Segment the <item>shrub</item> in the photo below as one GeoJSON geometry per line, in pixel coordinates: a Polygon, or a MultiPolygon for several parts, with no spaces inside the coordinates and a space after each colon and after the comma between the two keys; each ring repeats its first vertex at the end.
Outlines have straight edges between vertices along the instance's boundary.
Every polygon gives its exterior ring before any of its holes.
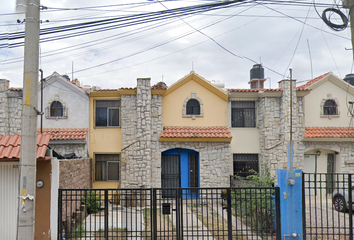
{"type": "Polygon", "coordinates": [[[247,220],[246,224],[252,226],[255,230],[260,231],[273,231],[275,227],[274,222],[275,218],[273,197],[274,193],[274,189],[268,189],[266,188],[274,186],[274,182],[275,178],[271,176],[269,169],[266,165],[265,167],[264,173],[265,174],[261,175],[254,171],[250,170],[253,174],[244,179],[238,178],[242,183],[243,188],[234,189],[231,193],[232,197],[232,204],[235,210],[236,215],[249,216],[245,219],[247,220]]]}
{"type": "Polygon", "coordinates": [[[87,214],[95,213],[99,213],[101,210],[101,192],[92,191],[88,191],[85,195],[82,200],[82,204],[85,204],[87,209],[87,214]]]}

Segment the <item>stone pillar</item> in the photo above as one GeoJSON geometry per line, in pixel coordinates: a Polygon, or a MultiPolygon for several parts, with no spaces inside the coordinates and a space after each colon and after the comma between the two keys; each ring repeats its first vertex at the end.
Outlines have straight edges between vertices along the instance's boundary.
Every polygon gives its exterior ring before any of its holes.
{"type": "Polygon", "coordinates": [[[139,154],[136,158],[138,168],[137,175],[138,187],[151,187],[151,140],[152,136],[151,105],[151,91],[150,78],[138,78],[137,83],[137,102],[136,106],[137,112],[137,137],[140,143],[138,149],[139,154]]]}
{"type": "Polygon", "coordinates": [[[9,87],[9,80],[4,79],[0,79],[0,133],[1,135],[5,135],[9,134],[9,118],[8,114],[9,110],[8,102],[7,91],[9,87]]]}
{"type": "Polygon", "coordinates": [[[139,78],[137,81],[137,86],[136,95],[122,95],[122,100],[121,104],[122,112],[121,116],[122,123],[121,127],[122,131],[122,142],[121,187],[130,188],[151,187],[152,152],[152,121],[151,117],[152,107],[152,100],[150,82],[150,78],[139,78]]]}

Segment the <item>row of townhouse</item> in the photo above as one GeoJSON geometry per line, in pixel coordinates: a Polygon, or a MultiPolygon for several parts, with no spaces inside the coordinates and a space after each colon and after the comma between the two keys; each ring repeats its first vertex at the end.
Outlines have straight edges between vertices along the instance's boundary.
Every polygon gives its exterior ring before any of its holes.
{"type": "MultiPolygon", "coordinates": [[[[294,167],[302,169],[306,172],[333,173],[352,172],[354,166],[352,137],[354,133],[352,125],[354,88],[351,84],[352,78],[343,80],[331,73],[327,73],[312,80],[301,86],[296,86],[296,80],[280,80],[278,88],[268,89],[264,88],[265,79],[261,65],[256,65],[251,69],[250,89],[226,89],[222,84],[208,81],[193,71],[170,86],[160,82],[153,85],[149,78],[139,78],[135,88],[103,89],[81,86],[77,79],[71,80],[66,76],[55,72],[43,81],[43,97],[41,97],[41,83],[38,88],[38,109],[45,114],[38,117],[38,133],[48,134],[50,138],[49,142],[41,145],[51,149],[52,153],[42,159],[51,159],[52,168],[46,167],[44,177],[41,169],[37,168],[37,180],[44,179],[45,184],[39,191],[46,191],[46,204],[41,203],[41,211],[46,205],[51,217],[51,223],[45,221],[46,226],[36,225],[37,234],[47,232],[46,236],[55,236],[56,190],[60,184],[54,184],[54,158],[92,158],[78,169],[68,168],[63,173],[72,172],[65,177],[74,179],[76,175],[91,176],[83,181],[75,179],[79,187],[105,188],[182,187],[228,187],[231,175],[247,176],[250,169],[262,173],[267,165],[272,174],[276,175],[276,169],[287,168],[287,148],[290,137],[294,142],[294,167]]],[[[14,134],[21,134],[22,89],[9,87],[9,81],[1,79],[0,84],[0,135],[7,136],[0,139],[0,177],[7,176],[8,180],[1,181],[0,195],[17,197],[18,154],[14,157],[7,154],[5,150],[13,147],[14,134]]],[[[8,205],[0,211],[15,212],[8,205]]],[[[0,220],[6,227],[7,219],[0,220]]]]}

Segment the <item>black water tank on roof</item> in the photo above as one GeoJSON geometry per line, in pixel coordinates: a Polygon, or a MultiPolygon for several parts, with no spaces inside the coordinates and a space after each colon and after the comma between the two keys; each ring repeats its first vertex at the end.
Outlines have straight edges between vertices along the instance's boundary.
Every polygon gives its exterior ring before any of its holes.
{"type": "Polygon", "coordinates": [[[354,85],[354,74],[347,74],[343,80],[349,83],[349,84],[354,85]]]}
{"type": "Polygon", "coordinates": [[[264,69],[261,64],[255,64],[250,71],[250,80],[255,79],[264,79],[264,69]]]}

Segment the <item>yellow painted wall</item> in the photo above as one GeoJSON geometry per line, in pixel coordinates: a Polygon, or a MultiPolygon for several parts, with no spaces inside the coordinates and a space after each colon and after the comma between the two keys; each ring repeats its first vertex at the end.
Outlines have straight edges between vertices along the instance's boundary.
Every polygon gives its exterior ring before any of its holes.
{"type": "Polygon", "coordinates": [[[163,111],[162,115],[163,119],[163,126],[226,126],[227,122],[226,120],[227,102],[219,97],[209,90],[195,81],[194,80],[190,80],[172,92],[164,96],[162,100],[162,107],[163,111]],[[191,97],[192,92],[196,92],[196,97],[199,97],[203,101],[204,117],[196,117],[194,120],[190,117],[183,117],[182,113],[184,101],[185,101],[187,97],[191,97]]]}
{"type": "Polygon", "coordinates": [[[112,96],[112,92],[107,92],[107,96],[104,97],[104,93],[101,93],[103,96],[95,97],[90,96],[90,110],[89,133],[89,154],[93,161],[93,170],[92,174],[93,178],[93,188],[116,188],[119,182],[109,181],[96,182],[94,178],[95,178],[94,170],[95,164],[95,154],[121,154],[122,145],[121,128],[119,127],[101,127],[95,128],[94,125],[95,120],[94,117],[94,100],[119,100],[120,98],[117,92],[117,96],[112,96]]]}
{"type": "Polygon", "coordinates": [[[348,93],[344,89],[339,87],[333,83],[328,81],[310,91],[312,92],[305,97],[305,127],[349,127],[351,117],[348,116],[347,103],[349,101],[353,101],[354,96],[348,93]],[[321,103],[322,99],[328,99],[327,94],[331,94],[332,98],[337,99],[339,104],[340,117],[327,118],[329,117],[321,117],[321,103]]]}

